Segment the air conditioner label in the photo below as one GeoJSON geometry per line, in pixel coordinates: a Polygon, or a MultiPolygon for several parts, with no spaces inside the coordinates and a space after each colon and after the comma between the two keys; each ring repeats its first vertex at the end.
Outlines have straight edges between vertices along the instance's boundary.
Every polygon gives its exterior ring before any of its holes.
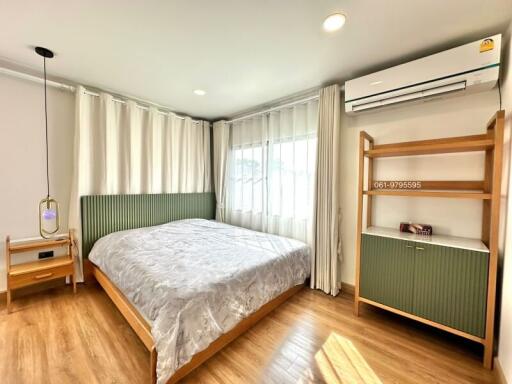
{"type": "Polygon", "coordinates": [[[494,40],[489,38],[482,41],[480,45],[480,53],[482,53],[488,51],[493,50],[494,46],[494,40]]]}

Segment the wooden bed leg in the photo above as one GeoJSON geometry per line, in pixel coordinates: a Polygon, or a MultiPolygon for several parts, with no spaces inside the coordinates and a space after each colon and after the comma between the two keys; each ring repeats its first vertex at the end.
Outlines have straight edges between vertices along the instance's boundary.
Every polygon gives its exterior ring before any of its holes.
{"type": "Polygon", "coordinates": [[[10,314],[12,310],[11,309],[11,292],[9,288],[7,289],[6,298],[6,303],[7,313],[10,314]]]}
{"type": "Polygon", "coordinates": [[[151,384],[156,384],[157,380],[156,370],[157,362],[157,353],[156,348],[154,345],[150,352],[150,370],[151,384]]]}
{"type": "Polygon", "coordinates": [[[493,368],[493,357],[494,359],[493,343],[486,340],[484,344],[484,355],[483,364],[486,369],[492,370],[493,368]]]}

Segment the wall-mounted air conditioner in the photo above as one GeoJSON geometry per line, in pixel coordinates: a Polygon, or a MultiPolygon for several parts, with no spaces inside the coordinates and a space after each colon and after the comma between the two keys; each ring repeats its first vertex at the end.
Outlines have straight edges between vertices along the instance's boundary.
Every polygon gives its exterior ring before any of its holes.
{"type": "Polygon", "coordinates": [[[501,42],[501,34],[487,38],[403,64],[345,82],[345,109],[347,113],[351,113],[384,107],[389,105],[438,96],[481,91],[490,89],[495,86],[499,77],[501,42]]]}

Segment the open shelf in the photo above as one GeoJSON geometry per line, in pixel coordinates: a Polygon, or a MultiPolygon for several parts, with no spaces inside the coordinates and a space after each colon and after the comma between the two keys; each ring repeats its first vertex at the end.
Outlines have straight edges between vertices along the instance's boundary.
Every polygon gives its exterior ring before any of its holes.
{"type": "Polygon", "coordinates": [[[368,150],[364,151],[364,155],[371,158],[388,157],[423,155],[464,152],[483,151],[494,148],[494,139],[486,135],[469,136],[441,139],[417,141],[392,144],[375,145],[368,150]]]}
{"type": "Polygon", "coordinates": [[[363,191],[363,194],[373,196],[398,196],[421,197],[450,198],[462,198],[466,199],[489,200],[492,198],[492,194],[488,193],[476,192],[445,191],[434,191],[390,190],[371,190],[369,191],[363,191]]]}
{"type": "Polygon", "coordinates": [[[66,256],[62,256],[45,259],[38,260],[31,262],[19,264],[14,264],[10,266],[9,275],[11,276],[15,276],[38,271],[42,271],[48,269],[63,266],[72,264],[73,262],[72,258],[68,255],[64,255],[66,256]]]}
{"type": "Polygon", "coordinates": [[[10,246],[10,253],[18,253],[44,249],[52,248],[60,246],[64,246],[69,244],[69,238],[60,238],[62,239],[46,240],[37,241],[22,243],[17,245],[12,243],[10,246]]]}

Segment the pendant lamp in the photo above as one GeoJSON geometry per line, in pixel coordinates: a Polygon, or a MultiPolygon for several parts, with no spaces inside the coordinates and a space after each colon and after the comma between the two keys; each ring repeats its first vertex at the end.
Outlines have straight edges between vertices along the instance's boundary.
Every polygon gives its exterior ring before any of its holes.
{"type": "Polygon", "coordinates": [[[49,162],[48,128],[47,105],[47,89],[46,66],[46,59],[55,57],[54,56],[53,52],[46,48],[40,47],[36,47],[34,52],[43,57],[44,81],[44,97],[45,119],[45,134],[46,156],[46,170],[47,192],[46,197],[41,200],[39,204],[39,225],[40,235],[44,238],[49,238],[58,232],[60,226],[59,215],[59,206],[57,201],[50,196],[49,162]]]}

